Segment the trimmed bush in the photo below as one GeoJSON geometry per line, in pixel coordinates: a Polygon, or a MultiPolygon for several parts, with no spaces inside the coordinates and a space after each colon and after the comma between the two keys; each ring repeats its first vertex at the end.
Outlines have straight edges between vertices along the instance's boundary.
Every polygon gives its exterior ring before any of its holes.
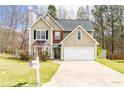
{"type": "Polygon", "coordinates": [[[29,53],[24,52],[20,52],[19,57],[20,55],[20,60],[27,61],[31,61],[33,57],[28,54],[29,53]]]}
{"type": "Polygon", "coordinates": [[[6,52],[4,53],[11,54],[12,53],[12,49],[9,47],[7,47],[4,51],[6,52]]]}
{"type": "Polygon", "coordinates": [[[102,52],[102,48],[101,47],[97,47],[97,56],[100,57],[100,55],[102,52]]]}
{"type": "Polygon", "coordinates": [[[39,56],[40,60],[45,61],[49,60],[48,59],[48,52],[44,51],[41,51],[39,54],[39,56]]]}

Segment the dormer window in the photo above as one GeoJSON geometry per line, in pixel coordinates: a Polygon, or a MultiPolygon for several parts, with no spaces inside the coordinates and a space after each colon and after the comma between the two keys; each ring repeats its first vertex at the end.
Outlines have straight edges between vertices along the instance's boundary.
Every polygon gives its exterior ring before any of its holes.
{"type": "Polygon", "coordinates": [[[78,31],[77,34],[77,40],[81,40],[82,36],[81,38],[81,31],[78,31]]]}

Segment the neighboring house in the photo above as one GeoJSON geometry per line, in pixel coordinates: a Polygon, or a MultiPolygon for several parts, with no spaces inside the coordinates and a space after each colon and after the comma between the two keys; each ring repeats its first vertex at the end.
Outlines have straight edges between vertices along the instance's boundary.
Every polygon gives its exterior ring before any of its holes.
{"type": "Polygon", "coordinates": [[[50,59],[54,59],[69,60],[95,60],[97,55],[96,53],[97,51],[97,46],[98,42],[93,38],[93,34],[94,30],[93,26],[89,20],[77,20],[63,19],[59,19],[55,20],[48,14],[47,14],[42,17],[39,17],[29,28],[29,54],[32,55],[36,53],[38,53],[38,51],[47,51],[50,55],[50,59]]]}

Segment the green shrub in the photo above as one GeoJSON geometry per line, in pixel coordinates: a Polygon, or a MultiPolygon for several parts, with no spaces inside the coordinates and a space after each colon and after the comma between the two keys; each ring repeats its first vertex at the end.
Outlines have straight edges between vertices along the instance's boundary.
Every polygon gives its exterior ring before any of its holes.
{"type": "Polygon", "coordinates": [[[40,60],[45,61],[49,60],[48,59],[48,52],[44,51],[41,51],[39,54],[39,56],[40,60]]]}
{"type": "Polygon", "coordinates": [[[11,54],[12,53],[12,49],[9,47],[7,47],[4,51],[6,52],[4,53],[11,54]]]}
{"type": "Polygon", "coordinates": [[[20,52],[20,60],[27,61],[31,61],[33,57],[29,55],[29,54],[24,52],[20,52]]]}
{"type": "Polygon", "coordinates": [[[100,55],[102,52],[102,48],[101,47],[97,47],[97,56],[100,57],[100,55]]]}

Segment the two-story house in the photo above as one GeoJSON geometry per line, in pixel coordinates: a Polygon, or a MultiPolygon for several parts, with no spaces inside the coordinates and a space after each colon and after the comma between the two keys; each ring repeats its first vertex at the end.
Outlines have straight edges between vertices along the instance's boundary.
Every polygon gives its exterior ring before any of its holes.
{"type": "Polygon", "coordinates": [[[93,38],[94,29],[92,23],[88,20],[80,20],[62,19],[56,19],[58,20],[53,19],[48,13],[41,17],[40,17],[31,24],[29,28],[29,54],[32,55],[36,53],[38,53],[38,51],[47,51],[50,55],[50,59],[70,60],[95,60],[97,55],[96,53],[97,51],[97,46],[98,42],[93,38]]]}

